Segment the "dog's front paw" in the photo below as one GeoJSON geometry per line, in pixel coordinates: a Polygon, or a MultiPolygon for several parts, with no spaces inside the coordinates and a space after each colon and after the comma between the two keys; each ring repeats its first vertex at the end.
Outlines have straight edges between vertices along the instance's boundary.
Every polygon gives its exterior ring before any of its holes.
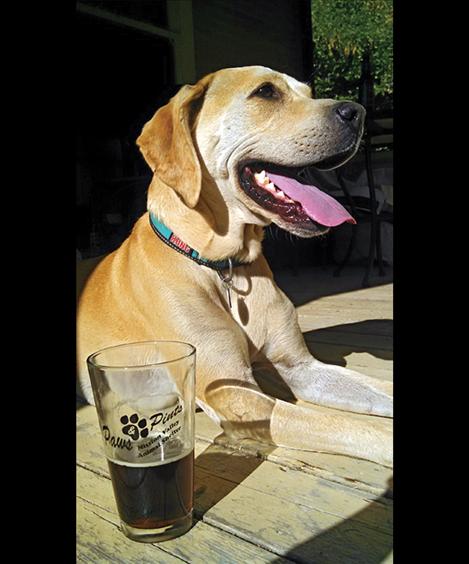
{"type": "Polygon", "coordinates": [[[393,417],[393,386],[391,382],[380,380],[340,366],[326,364],[313,359],[299,365],[297,369],[285,373],[287,383],[297,398],[328,407],[359,413],[389,417],[393,417]]]}
{"type": "Polygon", "coordinates": [[[367,412],[368,414],[393,418],[393,399],[392,395],[387,394],[379,390],[379,393],[371,394],[368,399],[369,406],[367,412]]]}
{"type": "Polygon", "coordinates": [[[374,388],[392,398],[393,396],[393,382],[382,380],[375,379],[372,384],[374,388]]]}
{"type": "Polygon", "coordinates": [[[379,433],[374,448],[374,461],[384,466],[392,468],[393,466],[393,429],[390,421],[383,421],[384,424],[378,425],[377,429],[379,433]]]}

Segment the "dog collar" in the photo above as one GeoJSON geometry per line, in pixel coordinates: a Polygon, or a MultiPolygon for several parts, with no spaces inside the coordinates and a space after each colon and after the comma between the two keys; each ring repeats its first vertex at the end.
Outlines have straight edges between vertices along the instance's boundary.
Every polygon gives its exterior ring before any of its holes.
{"type": "Polygon", "coordinates": [[[193,260],[199,264],[215,270],[221,275],[220,271],[228,269],[230,270],[230,276],[233,267],[241,266],[245,264],[235,259],[228,259],[217,261],[213,261],[200,256],[199,252],[195,250],[185,243],[178,237],[166,226],[160,221],[149,211],[149,218],[151,226],[156,235],[170,247],[193,260]]]}

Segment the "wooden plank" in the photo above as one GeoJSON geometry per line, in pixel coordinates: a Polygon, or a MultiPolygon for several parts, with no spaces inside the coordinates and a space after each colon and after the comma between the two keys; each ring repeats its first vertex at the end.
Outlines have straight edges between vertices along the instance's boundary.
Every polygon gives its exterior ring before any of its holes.
{"type": "Polygon", "coordinates": [[[330,328],[328,329],[319,329],[309,332],[306,336],[306,340],[313,342],[337,345],[347,347],[351,347],[359,351],[366,351],[375,349],[393,352],[393,341],[392,337],[378,335],[364,334],[356,332],[347,332],[330,328]]]}
{"type": "MultiPolygon", "coordinates": [[[[356,370],[366,375],[390,381],[393,381],[393,367],[386,368],[375,366],[377,367],[371,367],[360,364],[352,364],[347,362],[346,366],[351,369],[356,370]]],[[[359,362],[357,358],[357,363],[359,362]]]]}
{"type": "Polygon", "coordinates": [[[299,290],[295,292],[290,292],[290,298],[299,302],[297,307],[307,309],[311,306],[315,308],[320,307],[329,308],[338,307],[346,305],[355,309],[359,306],[363,308],[380,310],[381,309],[391,311],[393,306],[392,287],[391,287],[379,293],[370,291],[359,291],[345,292],[336,294],[332,293],[317,297],[313,299],[307,299],[311,293],[304,290],[299,290]]]}
{"type": "Polygon", "coordinates": [[[271,495],[278,499],[297,504],[331,515],[360,522],[372,528],[388,534],[392,532],[392,501],[384,494],[378,497],[335,484],[321,478],[266,461],[245,456],[237,452],[227,452],[226,448],[214,445],[202,453],[197,460],[197,480],[199,487],[198,509],[204,513],[213,505],[214,483],[220,478],[224,483],[228,493],[238,484],[253,491],[271,495]],[[199,484],[207,483],[207,490],[212,490],[208,498],[208,506],[204,508],[204,492],[199,484]]]}
{"type": "Polygon", "coordinates": [[[354,320],[348,323],[342,323],[338,320],[336,315],[325,314],[320,311],[316,313],[299,315],[299,323],[303,333],[314,331],[320,331],[336,333],[341,333],[347,340],[353,334],[373,336],[393,337],[393,321],[386,317],[382,319],[370,319],[366,318],[361,321],[354,320]]]}
{"type": "Polygon", "coordinates": [[[392,301],[392,271],[379,281],[373,280],[373,287],[363,289],[361,285],[364,272],[364,268],[356,268],[348,269],[346,275],[336,278],[332,276],[333,269],[325,271],[317,268],[301,268],[298,276],[293,276],[288,270],[276,272],[274,278],[279,286],[292,300],[296,305],[323,299],[331,299],[340,300],[343,296],[348,297],[352,294],[357,300],[370,301],[381,298],[392,301]]]}
{"type": "Polygon", "coordinates": [[[347,310],[340,312],[332,308],[312,310],[298,312],[298,322],[303,333],[325,328],[329,328],[336,331],[351,332],[366,334],[380,334],[392,336],[393,330],[392,313],[385,310],[368,310],[362,309],[354,311],[347,310]]]}
{"type": "Polygon", "coordinates": [[[347,347],[347,345],[339,345],[314,342],[307,337],[305,340],[309,350],[314,357],[325,363],[336,364],[360,371],[360,367],[371,369],[386,369],[392,373],[393,366],[392,351],[375,349],[371,352],[355,352],[352,347],[347,347]]]}
{"type": "Polygon", "coordinates": [[[165,564],[180,563],[181,559],[175,557],[152,544],[146,544],[133,542],[121,533],[115,519],[110,519],[109,515],[97,506],[78,498],[77,503],[77,562],[107,562],[127,564],[165,564]]]}
{"type": "MultiPolygon", "coordinates": [[[[329,364],[334,364],[347,367],[353,370],[364,371],[361,369],[367,369],[371,371],[371,375],[374,375],[374,369],[387,371],[390,377],[392,377],[393,364],[392,360],[385,360],[368,353],[362,353],[352,352],[344,348],[332,345],[326,345],[308,342],[308,347],[314,357],[323,362],[329,364]]],[[[385,355],[387,351],[380,351],[380,354],[385,355]]]]}
{"type": "Polygon", "coordinates": [[[391,310],[393,303],[393,296],[392,287],[382,290],[378,292],[376,288],[369,291],[364,291],[356,290],[349,292],[336,293],[332,292],[324,295],[313,296],[310,290],[300,289],[293,292],[289,292],[290,299],[294,300],[298,308],[318,307],[331,308],[346,305],[353,307],[354,304],[368,309],[373,307],[377,310],[391,310]]]}
{"type": "Polygon", "coordinates": [[[300,327],[303,333],[306,333],[322,329],[329,329],[337,331],[361,333],[362,334],[372,334],[389,336],[393,336],[393,325],[389,313],[385,313],[379,318],[375,311],[372,315],[365,312],[355,312],[349,315],[343,314],[339,320],[336,313],[324,312],[320,311],[308,317],[299,315],[298,319],[300,327]],[[382,324],[380,328],[376,326],[382,324]]]}
{"type": "MultiPolygon", "coordinates": [[[[305,473],[319,477],[335,484],[339,484],[361,492],[365,499],[369,499],[370,494],[374,496],[380,495],[387,490],[389,481],[392,477],[392,469],[386,468],[368,461],[330,454],[277,448],[247,439],[234,441],[223,434],[222,429],[201,412],[196,414],[196,426],[198,438],[196,442],[196,466],[200,464],[202,459],[199,455],[205,451],[211,443],[215,443],[252,457],[255,462],[264,459],[287,468],[299,470],[305,473]]],[[[108,476],[107,464],[102,453],[101,441],[95,425],[91,425],[91,432],[80,438],[77,443],[77,458],[80,465],[100,473],[104,476],[108,476]]],[[[88,412],[88,418],[96,414],[91,409],[88,412]]],[[[215,472],[220,463],[219,459],[214,466],[215,472]]],[[[388,492],[389,497],[393,493],[388,492]]]]}
{"type": "Polygon", "coordinates": [[[352,299],[348,300],[343,300],[332,303],[328,301],[321,302],[321,301],[305,304],[297,307],[297,311],[298,315],[314,315],[319,312],[328,313],[335,316],[336,324],[345,322],[345,320],[355,316],[359,319],[366,317],[365,319],[391,319],[392,312],[390,303],[383,301],[372,300],[372,302],[368,302],[352,299]]]}
{"type": "MultiPolygon", "coordinates": [[[[345,563],[352,562],[379,562],[389,555],[392,549],[392,535],[366,525],[357,519],[339,517],[324,512],[298,502],[292,502],[284,498],[247,487],[243,483],[232,490],[203,514],[204,521],[256,544],[270,551],[280,554],[297,562],[345,563]]],[[[212,489],[226,486],[221,478],[207,475],[207,479],[212,489]]],[[[274,472],[275,464],[269,467],[269,483],[273,484],[278,477],[274,472]]],[[[370,509],[366,506],[358,515],[364,518],[368,510],[373,511],[374,502],[369,502],[370,509]]],[[[261,483],[265,477],[259,477],[261,483]]],[[[282,470],[277,467],[277,474],[282,470]]]]}
{"type": "MultiPolygon", "coordinates": [[[[219,444],[231,449],[293,469],[317,476],[338,484],[344,485],[362,492],[365,497],[369,494],[378,496],[387,490],[394,471],[372,462],[333,454],[294,450],[266,445],[250,439],[233,440],[223,434],[221,427],[216,424],[204,413],[196,413],[196,427],[198,440],[219,444]]],[[[354,415],[350,413],[350,416],[367,417],[354,415]]]]}
{"type": "MultiPolygon", "coordinates": [[[[246,477],[245,456],[220,454],[225,457],[225,467],[213,472],[211,465],[215,452],[203,463],[211,469],[197,468],[197,507],[204,520],[183,537],[163,543],[165,551],[186,561],[243,562],[255,562],[270,561],[273,555],[260,553],[258,548],[247,545],[231,535],[280,555],[284,555],[299,562],[310,562],[312,557],[319,557],[327,543],[321,536],[333,541],[334,560],[324,558],[324,562],[353,562],[358,555],[375,559],[387,555],[392,544],[392,536],[386,533],[392,526],[392,507],[384,497],[374,501],[366,500],[357,495],[351,496],[347,488],[335,489],[320,480],[294,471],[289,472],[270,462],[261,462],[246,477]],[[225,532],[225,537],[220,538],[221,533],[206,526],[211,525],[225,532]],[[230,477],[219,477],[219,471],[230,477]],[[236,481],[244,476],[241,485],[236,481]],[[237,556],[230,560],[229,554],[237,556]]],[[[87,502],[95,516],[117,526],[119,521],[115,508],[110,479],[78,467],[78,495],[82,502],[87,502]]],[[[93,531],[90,540],[80,541],[85,546],[89,545],[103,551],[100,543],[109,544],[106,535],[94,536],[104,525],[86,520],[84,524],[83,537],[87,539],[87,530],[93,531]]]]}
{"type": "MultiPolygon", "coordinates": [[[[343,297],[348,297],[352,295],[358,299],[370,300],[381,299],[392,301],[393,291],[393,284],[390,276],[387,282],[381,284],[377,284],[368,288],[362,288],[361,286],[362,276],[359,277],[360,285],[357,287],[343,288],[335,288],[336,291],[330,291],[335,289],[331,289],[329,284],[330,279],[324,277],[323,283],[326,288],[329,288],[329,292],[323,296],[323,298],[332,299],[339,299],[343,297]]],[[[347,285],[345,279],[343,282],[338,283],[343,285],[343,284],[347,285]]]]}
{"type": "Polygon", "coordinates": [[[79,524],[78,545],[80,554],[86,556],[102,554],[119,555],[117,562],[187,562],[196,563],[217,562],[230,564],[250,562],[257,564],[268,562],[284,563],[288,562],[279,556],[202,521],[196,521],[191,530],[181,537],[159,544],[143,544],[128,540],[118,529],[120,521],[116,509],[110,480],[91,471],[78,467],[77,474],[78,514],[76,519],[79,524]],[[160,552],[155,552],[156,547],[160,552]]]}
{"type": "MultiPolygon", "coordinates": [[[[393,296],[393,284],[388,284],[367,288],[356,288],[352,287],[348,289],[332,288],[328,286],[327,282],[323,281],[324,288],[327,292],[316,295],[315,302],[339,303],[345,300],[352,300],[371,303],[379,301],[387,302],[391,305],[393,296]]],[[[305,285],[303,280],[297,288],[288,288],[287,291],[292,292],[293,289],[295,295],[306,295],[311,294],[312,288],[305,285]]]]}

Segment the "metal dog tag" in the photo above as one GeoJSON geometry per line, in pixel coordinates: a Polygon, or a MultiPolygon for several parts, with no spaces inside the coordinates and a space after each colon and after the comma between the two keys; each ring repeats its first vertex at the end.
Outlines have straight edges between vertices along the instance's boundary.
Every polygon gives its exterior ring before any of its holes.
{"type": "Polygon", "coordinates": [[[232,307],[231,294],[230,290],[232,285],[232,282],[227,282],[223,281],[223,285],[227,293],[227,299],[229,304],[230,310],[232,307]]]}
{"type": "Polygon", "coordinates": [[[226,291],[227,295],[227,299],[230,309],[232,308],[231,293],[231,289],[233,284],[232,280],[233,274],[232,262],[231,259],[228,259],[229,265],[229,272],[227,276],[225,276],[220,272],[222,271],[217,271],[222,282],[222,284],[226,291]]]}

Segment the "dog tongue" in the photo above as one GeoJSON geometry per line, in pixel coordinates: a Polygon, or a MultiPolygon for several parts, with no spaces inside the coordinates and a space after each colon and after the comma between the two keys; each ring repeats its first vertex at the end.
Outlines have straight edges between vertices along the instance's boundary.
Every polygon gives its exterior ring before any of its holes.
{"type": "Polygon", "coordinates": [[[355,220],[339,202],[316,187],[312,185],[305,185],[292,178],[272,173],[266,171],[267,175],[273,183],[292,199],[300,203],[305,211],[311,219],[322,225],[329,227],[334,227],[346,222],[356,224],[355,220]]]}

